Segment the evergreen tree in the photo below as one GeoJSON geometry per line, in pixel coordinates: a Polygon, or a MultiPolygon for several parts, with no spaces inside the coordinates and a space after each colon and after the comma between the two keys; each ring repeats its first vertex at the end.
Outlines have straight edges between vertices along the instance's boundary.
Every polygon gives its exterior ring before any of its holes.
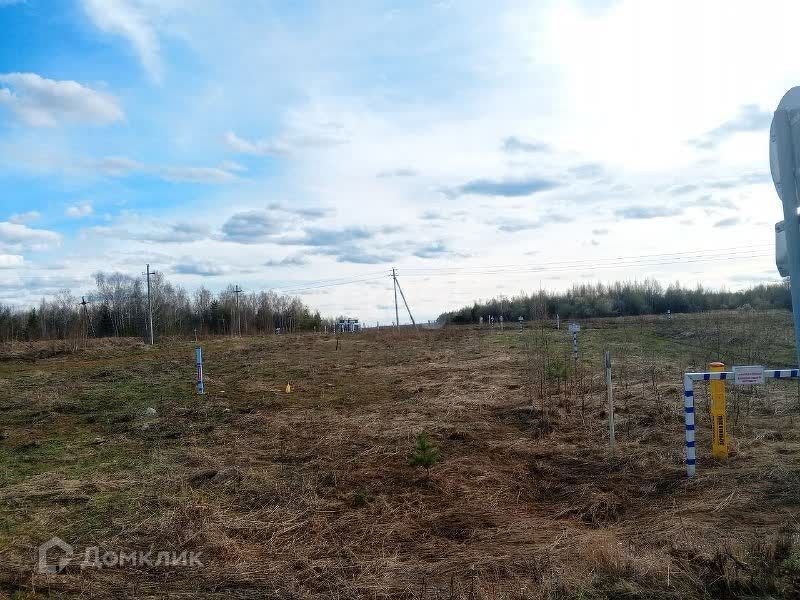
{"type": "Polygon", "coordinates": [[[432,443],[428,434],[423,432],[416,437],[415,447],[410,460],[411,466],[423,466],[426,470],[426,477],[430,477],[430,469],[441,460],[441,455],[439,449],[432,443]]]}

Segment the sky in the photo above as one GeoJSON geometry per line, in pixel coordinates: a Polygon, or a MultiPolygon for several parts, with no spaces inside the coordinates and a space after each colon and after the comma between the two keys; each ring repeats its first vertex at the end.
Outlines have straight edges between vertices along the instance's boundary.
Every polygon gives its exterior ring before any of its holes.
{"type": "Polygon", "coordinates": [[[474,1],[314,2],[231,0],[0,0],[0,303],[26,306],[66,288],[78,296],[91,292],[97,271],[141,274],[147,264],[189,290],[239,285],[248,292],[269,289],[295,294],[327,316],[348,315],[386,324],[394,319],[393,266],[417,320],[500,294],[565,289],[574,284],[646,279],[731,289],[780,280],[774,264],[774,224],[783,214],[769,174],[768,133],[773,111],[785,91],[800,83],[800,64],[794,45],[800,2],[679,1],[474,1]]]}

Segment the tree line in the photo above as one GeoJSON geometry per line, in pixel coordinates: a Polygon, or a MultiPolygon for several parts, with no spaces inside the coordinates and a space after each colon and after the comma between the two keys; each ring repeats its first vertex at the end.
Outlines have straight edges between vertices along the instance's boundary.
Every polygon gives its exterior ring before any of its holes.
{"type": "Polygon", "coordinates": [[[765,285],[758,285],[742,291],[710,290],[699,285],[694,288],[684,288],[678,282],[665,287],[656,280],[646,280],[642,282],[619,282],[608,284],[584,284],[576,285],[564,292],[539,291],[528,294],[524,292],[512,297],[499,296],[495,298],[441,314],[437,321],[441,323],[466,324],[487,321],[490,316],[515,321],[521,316],[525,320],[549,319],[559,315],[562,319],[643,315],[647,314],[682,313],[744,308],[761,309],[791,309],[791,295],[787,282],[765,285]]]}
{"type": "MultiPolygon", "coordinates": [[[[283,331],[311,330],[333,324],[333,320],[323,320],[318,311],[313,311],[298,298],[267,291],[239,294],[238,301],[232,285],[215,295],[203,286],[191,293],[181,286],[170,283],[161,272],[150,277],[154,337],[240,333],[244,335],[271,333],[279,329],[283,331]]],[[[68,290],[62,290],[50,299],[43,298],[37,307],[22,309],[0,304],[0,341],[75,339],[86,337],[141,337],[149,340],[147,287],[143,278],[124,274],[99,272],[95,274],[95,288],[86,297],[78,298],[68,290]]]]}

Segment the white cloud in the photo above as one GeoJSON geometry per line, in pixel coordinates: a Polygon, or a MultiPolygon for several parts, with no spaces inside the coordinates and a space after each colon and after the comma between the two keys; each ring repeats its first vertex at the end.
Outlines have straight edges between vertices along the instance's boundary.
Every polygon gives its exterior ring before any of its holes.
{"type": "Polygon", "coordinates": [[[121,177],[129,174],[130,172],[143,169],[144,167],[141,163],[125,157],[113,156],[110,156],[97,159],[87,161],[87,167],[102,174],[115,177],[121,177]]]}
{"type": "Polygon", "coordinates": [[[132,159],[121,156],[108,156],[97,159],[90,159],[83,162],[82,166],[89,171],[110,177],[124,177],[137,173],[148,174],[168,181],[207,184],[216,184],[230,182],[237,179],[236,173],[247,169],[232,161],[226,161],[216,167],[179,166],[171,165],[147,165],[132,159]]]}
{"type": "Polygon", "coordinates": [[[222,240],[245,244],[253,244],[268,241],[276,234],[280,232],[283,224],[281,220],[274,214],[264,210],[253,210],[233,214],[222,226],[222,240]]]}
{"type": "Polygon", "coordinates": [[[147,11],[141,2],[125,0],[83,0],[84,10],[97,27],[107,33],[118,35],[127,39],[133,46],[142,64],[154,81],[161,82],[163,75],[163,69],[160,53],[160,47],[159,40],[147,11]]]}
{"type": "Polygon", "coordinates": [[[17,224],[21,224],[37,220],[41,217],[40,213],[36,211],[27,211],[29,212],[13,214],[9,218],[9,222],[17,224]]]}
{"type": "Polygon", "coordinates": [[[225,136],[225,142],[229,148],[235,152],[244,154],[267,155],[280,155],[285,153],[285,148],[281,148],[276,143],[263,140],[259,140],[251,141],[238,136],[232,131],[228,131],[225,136]]]}
{"type": "Polygon", "coordinates": [[[242,154],[265,155],[272,155],[279,156],[315,148],[325,148],[348,143],[348,139],[343,135],[341,126],[334,123],[327,123],[319,126],[309,126],[305,124],[299,128],[293,127],[290,132],[272,140],[249,140],[239,136],[234,131],[228,131],[225,136],[225,142],[229,149],[242,154]]]}
{"type": "Polygon", "coordinates": [[[159,167],[156,172],[162,177],[167,180],[177,182],[199,183],[210,184],[231,182],[237,178],[234,174],[221,168],[213,167],[183,167],[174,166],[170,167],[159,167]]]}
{"type": "Polygon", "coordinates": [[[123,120],[125,116],[117,100],[111,95],[93,90],[74,81],[46,79],[35,73],[0,73],[0,105],[6,105],[22,122],[35,127],[52,127],[72,123],[107,124],[123,120]]]}
{"type": "Polygon", "coordinates": [[[141,220],[134,216],[123,217],[118,224],[112,227],[102,226],[96,226],[83,230],[87,234],[92,234],[101,238],[112,238],[118,240],[129,240],[145,242],[156,242],[160,244],[169,243],[190,243],[208,238],[211,230],[207,225],[187,222],[165,223],[153,220],[141,220]]]}
{"type": "Polygon", "coordinates": [[[93,214],[93,208],[91,204],[87,203],[83,203],[79,205],[74,205],[67,208],[65,215],[72,218],[82,218],[87,217],[93,214]]]}
{"type": "Polygon", "coordinates": [[[219,168],[226,171],[233,172],[246,172],[248,168],[234,161],[228,160],[224,160],[219,164],[219,168]]]}
{"type": "Polygon", "coordinates": [[[23,256],[19,255],[0,254],[0,269],[6,269],[19,267],[23,265],[24,261],[23,256]]]}
{"type": "Polygon", "coordinates": [[[213,261],[205,260],[197,260],[190,257],[182,257],[179,262],[174,265],[173,269],[176,273],[186,275],[215,276],[223,275],[231,270],[225,266],[217,264],[213,261]]]}
{"type": "Polygon", "coordinates": [[[43,250],[49,247],[60,243],[61,237],[58,233],[47,230],[29,228],[25,225],[21,224],[6,222],[0,222],[0,250],[12,251],[33,250],[43,250]]]}

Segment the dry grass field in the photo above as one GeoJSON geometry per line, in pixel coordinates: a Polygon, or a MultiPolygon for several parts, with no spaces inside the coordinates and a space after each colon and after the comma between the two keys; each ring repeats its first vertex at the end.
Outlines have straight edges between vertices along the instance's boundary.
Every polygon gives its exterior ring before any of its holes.
{"type": "Polygon", "coordinates": [[[365,332],[340,338],[316,334],[204,340],[207,395],[194,395],[193,342],[163,340],[152,349],[137,340],[92,341],[82,350],[65,349],[62,342],[8,346],[0,350],[0,597],[171,598],[413,598],[417,599],[656,598],[800,598],[800,389],[795,381],[774,381],[757,388],[727,388],[732,457],[724,463],[711,460],[706,386],[697,385],[699,476],[687,482],[683,462],[682,371],[703,369],[709,360],[780,367],[794,363],[789,314],[731,312],[663,318],[613,319],[582,322],[579,368],[573,369],[568,331],[530,322],[525,331],[469,328],[365,332]],[[78,560],[56,575],[36,572],[36,547],[55,535],[74,546],[79,559],[85,547],[100,546],[101,552],[200,551],[203,566],[81,568],[78,560]],[[602,351],[613,352],[618,445],[609,451],[602,351]],[[417,435],[427,432],[442,458],[429,472],[409,464],[417,435]]]}

